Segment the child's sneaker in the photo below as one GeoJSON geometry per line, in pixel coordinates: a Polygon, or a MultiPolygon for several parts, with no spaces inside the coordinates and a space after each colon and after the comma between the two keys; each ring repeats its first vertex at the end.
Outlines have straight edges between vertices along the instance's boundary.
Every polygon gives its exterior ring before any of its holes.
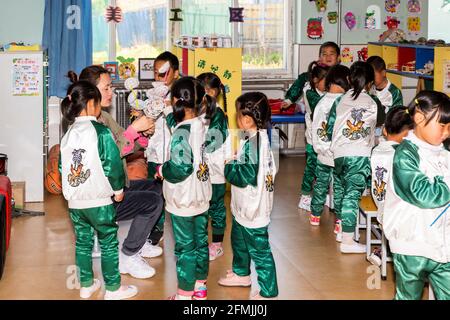
{"type": "Polygon", "coordinates": [[[320,216],[315,216],[312,214],[310,214],[310,224],[313,226],[319,226],[320,224],[320,216]]]}
{"type": "Polygon", "coordinates": [[[133,277],[139,279],[144,279],[152,277],[155,273],[155,269],[148,264],[146,260],[143,259],[139,253],[137,253],[131,256],[127,256],[121,252],[119,254],[119,270],[121,274],[129,273],[133,277]]]}
{"type": "Polygon", "coordinates": [[[218,284],[224,286],[238,286],[247,287],[251,286],[251,277],[249,276],[239,276],[232,271],[233,270],[228,270],[226,276],[219,279],[218,284]]]}
{"type": "Polygon", "coordinates": [[[206,283],[203,283],[196,288],[194,289],[194,293],[192,297],[192,300],[207,300],[207,290],[206,283]]]}
{"type": "Polygon", "coordinates": [[[341,220],[336,219],[335,222],[334,232],[336,235],[340,233],[341,231],[341,220]]]}
{"type": "Polygon", "coordinates": [[[209,246],[209,260],[212,261],[218,258],[224,254],[224,249],[223,251],[222,243],[211,243],[209,246]]]}
{"type": "Polygon", "coordinates": [[[380,267],[382,262],[381,259],[381,249],[379,248],[375,248],[373,252],[371,254],[367,259],[370,263],[379,267],[379,265],[380,267]]]}
{"type": "Polygon", "coordinates": [[[136,295],[137,295],[138,291],[137,287],[132,285],[127,285],[129,286],[122,285],[119,289],[115,291],[111,291],[107,290],[106,291],[104,298],[106,300],[121,300],[130,298],[136,295]]]}
{"type": "Polygon", "coordinates": [[[101,283],[100,280],[94,278],[93,283],[90,287],[81,287],[80,290],[80,297],[84,299],[88,299],[89,298],[101,287],[101,283]]]}
{"type": "Polygon", "coordinates": [[[311,200],[311,196],[309,195],[302,195],[299,202],[298,207],[299,208],[309,212],[310,210],[311,200]]]}
{"type": "Polygon", "coordinates": [[[342,232],[340,232],[336,234],[336,241],[340,243],[342,242],[342,232]]]}
{"type": "Polygon", "coordinates": [[[139,253],[140,253],[141,257],[146,258],[152,258],[157,257],[162,255],[163,251],[163,250],[158,244],[154,245],[150,243],[147,241],[145,241],[145,242],[139,253]]]}

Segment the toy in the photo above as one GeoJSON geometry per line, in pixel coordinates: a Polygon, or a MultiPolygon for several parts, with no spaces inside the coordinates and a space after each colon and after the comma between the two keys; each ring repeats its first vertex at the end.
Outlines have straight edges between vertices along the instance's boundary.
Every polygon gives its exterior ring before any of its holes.
{"type": "Polygon", "coordinates": [[[310,39],[315,39],[313,40],[321,39],[324,31],[322,25],[322,18],[309,18],[308,21],[307,30],[307,34],[310,39]]]}
{"type": "Polygon", "coordinates": [[[133,58],[129,58],[127,59],[121,56],[120,56],[116,58],[118,59],[117,60],[122,63],[119,66],[119,74],[120,78],[125,80],[126,79],[130,78],[135,77],[136,73],[136,68],[133,63],[136,60],[133,58]]]}
{"type": "Polygon", "coordinates": [[[350,31],[351,30],[356,26],[356,19],[355,15],[351,12],[347,12],[345,16],[344,15],[344,20],[346,24],[350,31]]]}
{"type": "Polygon", "coordinates": [[[415,63],[417,62],[413,61],[411,61],[402,66],[402,71],[405,72],[414,72],[415,70],[415,63]]]}
{"type": "Polygon", "coordinates": [[[421,69],[417,69],[416,72],[417,73],[429,75],[433,75],[434,71],[434,63],[432,61],[428,61],[424,66],[425,67],[421,69]]]}

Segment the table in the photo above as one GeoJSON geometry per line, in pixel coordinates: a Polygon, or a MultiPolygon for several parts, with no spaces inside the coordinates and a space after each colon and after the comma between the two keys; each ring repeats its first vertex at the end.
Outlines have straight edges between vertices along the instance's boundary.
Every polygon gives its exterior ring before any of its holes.
{"type": "MultiPolygon", "coordinates": [[[[305,123],[305,113],[297,113],[293,115],[272,115],[271,120],[272,125],[280,124],[280,129],[288,135],[287,125],[291,123],[293,124],[298,123],[305,123]]],[[[290,148],[284,147],[284,141],[280,146],[280,154],[289,155],[302,155],[306,152],[304,148],[290,148]]]]}

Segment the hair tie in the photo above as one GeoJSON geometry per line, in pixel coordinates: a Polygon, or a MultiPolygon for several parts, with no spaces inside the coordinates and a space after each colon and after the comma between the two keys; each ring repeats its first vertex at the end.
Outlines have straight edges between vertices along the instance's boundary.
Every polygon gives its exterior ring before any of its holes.
{"type": "Polygon", "coordinates": [[[419,102],[417,98],[414,100],[414,101],[416,105],[419,105],[419,102]]]}
{"type": "Polygon", "coordinates": [[[405,110],[406,115],[407,114],[409,114],[409,109],[407,107],[405,110]]]}
{"type": "Polygon", "coordinates": [[[72,98],[70,94],[68,96],[67,94],[67,98],[70,100],[68,101],[72,101],[72,98]]]}

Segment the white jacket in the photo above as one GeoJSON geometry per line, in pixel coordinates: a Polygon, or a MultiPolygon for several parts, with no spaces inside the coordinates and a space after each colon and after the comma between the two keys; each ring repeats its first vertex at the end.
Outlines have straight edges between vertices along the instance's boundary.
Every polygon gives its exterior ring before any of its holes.
{"type": "Polygon", "coordinates": [[[327,133],[328,129],[328,120],[330,112],[333,106],[336,107],[335,104],[338,104],[343,94],[339,93],[326,93],[320,100],[316,106],[314,113],[312,124],[312,139],[314,151],[317,153],[319,161],[327,166],[334,167],[334,161],[333,154],[330,149],[331,141],[327,133]]]}
{"type": "Polygon", "coordinates": [[[448,210],[432,225],[436,219],[450,203],[450,153],[441,146],[433,146],[417,138],[412,131],[395,150],[392,169],[390,173],[384,206],[383,223],[383,230],[390,244],[391,251],[398,254],[424,257],[440,263],[450,263],[450,210],[448,210]]]}
{"type": "Polygon", "coordinates": [[[68,203],[68,207],[72,209],[82,209],[99,207],[112,204],[112,195],[122,193],[125,183],[125,175],[122,162],[118,148],[113,138],[110,130],[105,126],[97,122],[96,117],[86,116],[76,118],[74,123],[69,128],[67,132],[63,137],[60,144],[61,149],[60,168],[62,180],[62,186],[63,194],[68,203]]]}
{"type": "Polygon", "coordinates": [[[374,146],[375,138],[375,128],[377,125],[377,116],[380,116],[379,112],[383,113],[380,119],[384,121],[384,111],[382,105],[364,90],[360,94],[356,100],[352,100],[353,88],[344,95],[336,109],[334,129],[333,130],[331,148],[335,159],[342,157],[369,157],[374,146]]]}
{"type": "Polygon", "coordinates": [[[198,215],[207,212],[209,208],[209,204],[212,194],[211,180],[209,176],[209,169],[206,164],[206,159],[204,150],[204,146],[206,130],[202,122],[199,118],[194,118],[180,123],[176,126],[172,138],[170,148],[170,160],[165,162],[159,169],[159,174],[164,177],[163,188],[163,192],[166,203],[166,210],[174,215],[187,217],[198,215]]]}
{"type": "Polygon", "coordinates": [[[163,112],[155,122],[155,132],[149,139],[148,145],[146,151],[147,161],[159,164],[163,163],[169,159],[169,149],[172,132],[166,120],[168,115],[173,112],[172,106],[165,108],[163,112]]]}
{"type": "Polygon", "coordinates": [[[371,190],[372,197],[378,209],[378,214],[377,218],[380,223],[382,223],[383,211],[387,185],[390,172],[392,169],[392,164],[395,150],[394,146],[399,144],[397,142],[384,140],[379,143],[379,145],[373,149],[371,157],[371,169],[372,173],[371,190]]]}
{"type": "MultiPolygon", "coordinates": [[[[270,216],[273,205],[274,183],[277,169],[276,168],[274,158],[270,146],[268,136],[266,130],[260,130],[260,143],[258,159],[257,186],[248,185],[245,187],[238,187],[232,184],[231,191],[231,210],[237,222],[241,225],[247,228],[259,228],[267,226],[270,222],[270,216]]],[[[240,150],[238,154],[238,159],[241,159],[242,155],[246,148],[245,145],[250,143],[250,139],[257,139],[255,136],[246,141],[241,139],[240,150]]]]}
{"type": "Polygon", "coordinates": [[[307,143],[311,145],[313,144],[312,135],[312,118],[315,107],[318,101],[323,95],[324,93],[318,90],[317,89],[313,90],[308,82],[304,85],[303,91],[302,100],[305,106],[305,136],[307,143]]]}

